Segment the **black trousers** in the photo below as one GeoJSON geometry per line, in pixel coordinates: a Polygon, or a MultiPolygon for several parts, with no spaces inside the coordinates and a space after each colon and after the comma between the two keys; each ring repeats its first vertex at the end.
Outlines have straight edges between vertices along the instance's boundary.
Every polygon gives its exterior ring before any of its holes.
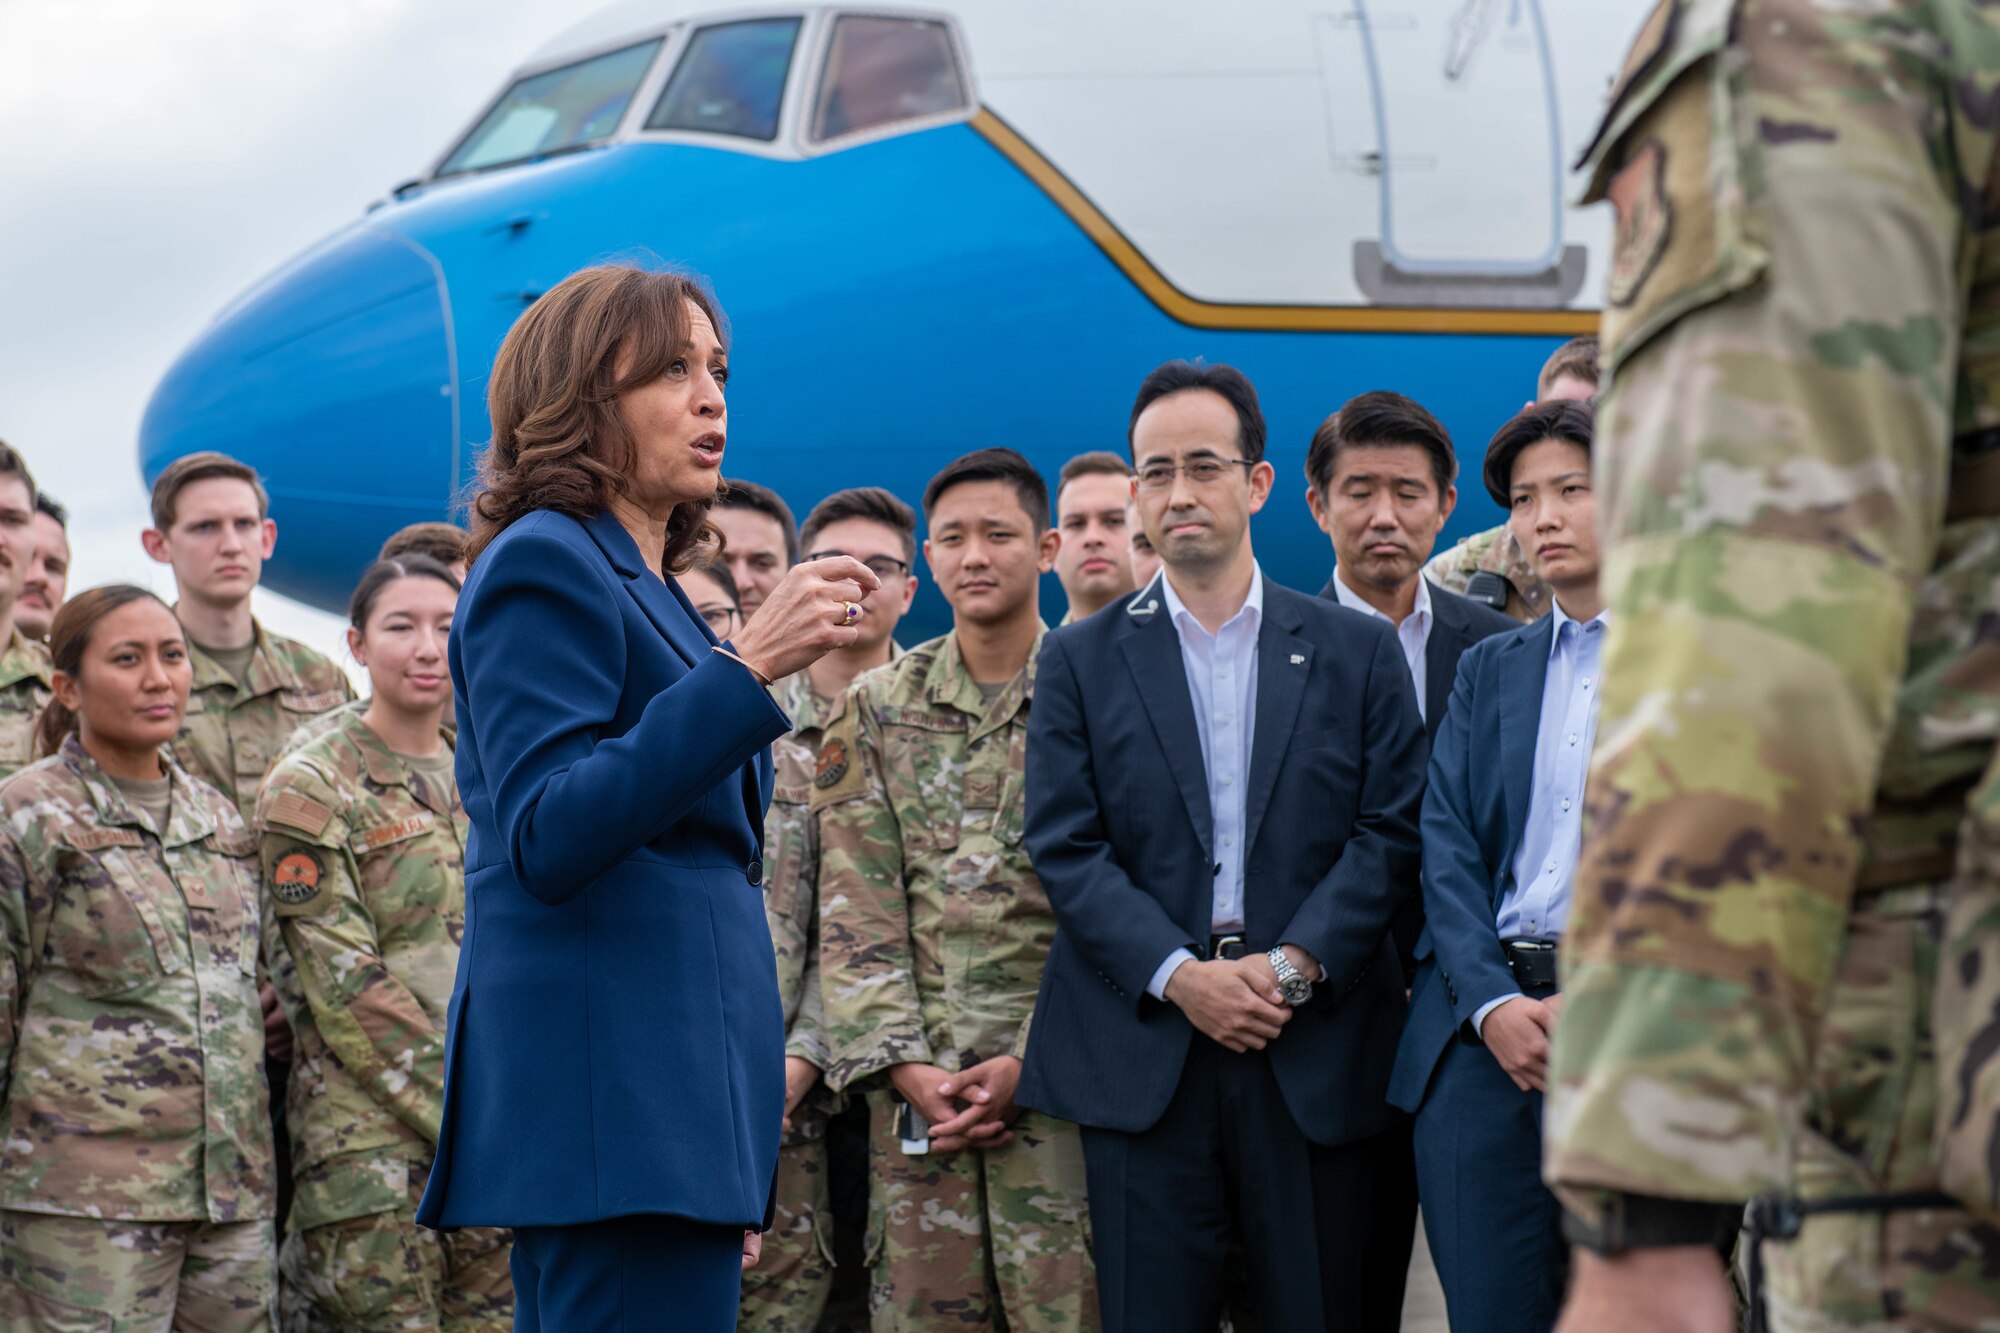
{"type": "Polygon", "coordinates": [[[1325,1148],[1308,1141],[1287,1108],[1264,1052],[1234,1054],[1197,1033],[1179,1085],[1161,1121],[1137,1135],[1084,1127],[1083,1138],[1104,1333],[1213,1333],[1231,1289],[1245,1292],[1258,1327],[1290,1333],[1396,1333],[1400,1325],[1416,1212],[1409,1132],[1405,1125],[1368,1140],[1325,1148]],[[1232,1259],[1242,1267],[1234,1283],[1227,1268],[1232,1259]]]}

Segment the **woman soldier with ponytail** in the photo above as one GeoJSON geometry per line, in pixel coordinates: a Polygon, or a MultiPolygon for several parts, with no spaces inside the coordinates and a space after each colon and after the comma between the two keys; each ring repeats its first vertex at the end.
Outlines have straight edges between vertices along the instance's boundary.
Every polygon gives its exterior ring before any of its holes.
{"type": "Polygon", "coordinates": [[[187,707],[192,674],[183,633],[171,612],[148,591],[126,585],[88,590],[62,607],[51,628],[54,697],[40,720],[38,761],[0,786],[0,1328],[239,1333],[269,1329],[276,1285],[272,1156],[257,983],[259,928],[256,849],[232,801],[175,764],[169,750],[187,707]]]}
{"type": "Polygon", "coordinates": [[[283,1252],[282,1324],[287,1333],[350,1333],[355,1330],[434,1329],[452,1333],[505,1333],[514,1317],[508,1232],[480,1226],[440,1232],[417,1228],[413,1215],[432,1166],[442,1110],[445,1015],[464,933],[466,817],[459,801],[443,716],[452,691],[445,653],[460,584],[442,564],[415,554],[380,561],[364,573],[350,600],[349,648],[373,685],[366,708],[339,710],[326,731],[287,752],[263,785],[254,821],[261,836],[268,932],[292,965],[271,968],[295,1033],[295,1061],[287,1097],[294,1189],[283,1252]]]}

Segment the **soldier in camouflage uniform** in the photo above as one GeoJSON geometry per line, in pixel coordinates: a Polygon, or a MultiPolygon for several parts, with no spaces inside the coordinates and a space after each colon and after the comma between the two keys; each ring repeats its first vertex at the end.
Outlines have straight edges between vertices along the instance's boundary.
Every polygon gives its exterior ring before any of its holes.
{"type": "Polygon", "coordinates": [[[1734,1319],[1713,1242],[1730,1236],[1746,1199],[1766,1194],[1807,1206],[1754,1209],[1774,1329],[2000,1327],[1995,1131],[2000,1105],[2000,858],[1995,858],[2000,718],[2000,248],[2000,9],[1970,0],[1684,0],[1659,4],[1641,31],[1590,153],[1591,198],[1611,198],[1619,215],[1603,333],[1607,368],[1597,483],[1611,618],[1586,838],[1565,950],[1566,1010],[1555,1032],[1545,1165],[1583,1244],[1565,1329],[1724,1328],[1734,1319]]]}
{"type": "Polygon", "coordinates": [[[276,539],[276,526],[268,517],[268,499],[253,469],[219,454],[203,452],[180,459],[159,476],[152,495],[153,525],[143,536],[149,556],[172,566],[179,597],[175,609],[188,632],[195,677],[186,723],[174,746],[179,762],[233,798],[247,821],[255,810],[259,785],[301,723],[356,697],[343,670],[306,646],[268,632],[251,617],[251,594],[276,539]]]}
{"type": "Polygon", "coordinates": [[[372,567],[357,586],[353,608],[355,657],[368,663],[374,688],[365,711],[339,710],[337,725],[285,756],[264,783],[254,822],[261,839],[268,937],[282,939],[289,967],[272,969],[297,1042],[287,1106],[295,1175],[292,1209],[281,1258],[284,1333],[373,1333],[440,1328],[465,1333],[506,1330],[513,1317],[509,1234],[489,1227],[437,1233],[416,1226],[413,1215],[430,1170],[441,1118],[444,1021],[465,922],[464,851],[466,828],[440,723],[445,689],[445,638],[458,584],[443,567],[423,556],[372,567]],[[416,758],[395,752],[385,738],[429,728],[434,753],[416,758]]]}
{"type": "Polygon", "coordinates": [[[65,712],[51,720],[50,732],[67,731],[58,751],[0,787],[0,1252],[0,1328],[247,1333],[268,1329],[276,1283],[273,1170],[256,976],[260,930],[254,845],[232,802],[172,761],[166,749],[185,703],[189,672],[178,624],[159,601],[139,588],[111,587],[86,591],[58,615],[53,639],[65,712]]]}
{"type": "MultiPolygon", "coordinates": [[[[1495,603],[1489,595],[1481,600],[1519,621],[1530,622],[1549,612],[1550,589],[1537,575],[1506,523],[1463,539],[1431,560],[1423,573],[1433,584],[1456,594],[1468,595],[1474,576],[1485,572],[1504,579],[1505,603],[1495,603]]],[[[1548,357],[1538,375],[1535,398],[1523,406],[1551,400],[1594,400],[1599,388],[1599,340],[1590,334],[1569,339],[1548,357]]],[[[1482,583],[1482,592],[1495,592],[1491,579],[1482,583]]]]}
{"type": "MultiPolygon", "coordinates": [[[[808,560],[841,553],[863,561],[882,583],[863,608],[857,641],[772,686],[772,696],[794,723],[794,730],[772,746],[776,780],[765,822],[765,895],[787,1032],[787,1126],[779,1157],[774,1216],[758,1265],[744,1275],[739,1333],[813,1333],[825,1326],[854,1327],[866,1320],[858,1274],[837,1272],[831,1190],[836,1171],[860,1173],[862,1162],[833,1153],[832,1114],[841,1102],[823,1087],[821,1073],[828,1063],[820,982],[817,827],[810,812],[814,766],[827,715],[857,674],[895,659],[894,631],[914,596],[915,514],[899,498],[880,488],[852,488],[829,495],[809,513],[799,535],[808,560]]],[[[734,581],[726,565],[718,563],[680,577],[689,598],[717,636],[726,640],[743,626],[734,581]]]]}
{"type": "Polygon", "coordinates": [[[0,442],[0,645],[0,757],[0,779],[11,775],[32,761],[34,732],[40,712],[49,699],[51,671],[47,651],[41,644],[30,641],[14,622],[15,607],[23,589],[34,555],[35,484],[17,452],[0,442]]]}
{"type": "Polygon", "coordinates": [[[1026,738],[1035,656],[1043,630],[1036,604],[1037,577],[1052,567],[1057,538],[1047,527],[1047,489],[1025,461],[1011,450],[984,450],[952,463],[932,481],[925,497],[930,568],[954,610],[954,630],[855,682],[826,729],[813,788],[821,842],[822,977],[832,1088],[864,1091],[871,1115],[871,1305],[877,1330],[965,1329],[1078,1330],[1098,1327],[1094,1274],[1087,1250],[1084,1166],[1077,1127],[1015,1106],[1012,1096],[1056,919],[1021,842],[1026,738]],[[929,1124],[928,1153],[905,1153],[896,1121],[907,1101],[929,1124]]]}

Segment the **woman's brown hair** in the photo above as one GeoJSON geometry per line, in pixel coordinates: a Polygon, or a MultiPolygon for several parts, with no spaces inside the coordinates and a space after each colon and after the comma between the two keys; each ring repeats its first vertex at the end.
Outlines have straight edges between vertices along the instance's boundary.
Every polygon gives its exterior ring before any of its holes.
{"type": "MultiPolygon", "coordinates": [[[[66,601],[55,615],[50,632],[50,653],[54,670],[76,678],[99,624],[110,614],[137,601],[152,599],[165,609],[165,604],[151,591],[127,583],[93,587],[66,601]]],[[[35,756],[53,755],[77,725],[77,716],[52,697],[37,717],[35,756]]]]}
{"type": "MultiPolygon", "coordinates": [[[[623,490],[634,463],[634,443],[617,409],[620,394],[663,377],[674,360],[685,356],[690,334],[689,306],[702,311],[727,345],[725,322],[712,295],[693,277],[624,265],[600,265],[578,271],[539,298],[510,329],[494,361],[488,391],[493,438],[480,463],[479,490],[470,504],[472,521],[466,559],[473,561],[512,522],[543,508],[583,520],[600,512],[623,490]],[[616,371],[622,356],[630,361],[622,377],[616,371]]],[[[678,505],[668,525],[662,575],[679,572],[720,544],[720,532],[707,521],[711,501],[678,505]]]]}

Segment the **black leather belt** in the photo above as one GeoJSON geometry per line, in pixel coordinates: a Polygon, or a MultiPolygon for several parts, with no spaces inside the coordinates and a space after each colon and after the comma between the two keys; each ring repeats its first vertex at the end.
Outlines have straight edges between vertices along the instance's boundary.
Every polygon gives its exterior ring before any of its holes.
{"type": "Polygon", "coordinates": [[[1555,988],[1558,984],[1557,965],[1558,941],[1532,938],[1513,938],[1500,941],[1510,967],[1517,983],[1524,991],[1555,988]]]}
{"type": "Polygon", "coordinates": [[[1241,934],[1211,936],[1205,956],[1207,960],[1226,959],[1239,959],[1246,956],[1249,950],[1244,938],[1241,934]]]}

